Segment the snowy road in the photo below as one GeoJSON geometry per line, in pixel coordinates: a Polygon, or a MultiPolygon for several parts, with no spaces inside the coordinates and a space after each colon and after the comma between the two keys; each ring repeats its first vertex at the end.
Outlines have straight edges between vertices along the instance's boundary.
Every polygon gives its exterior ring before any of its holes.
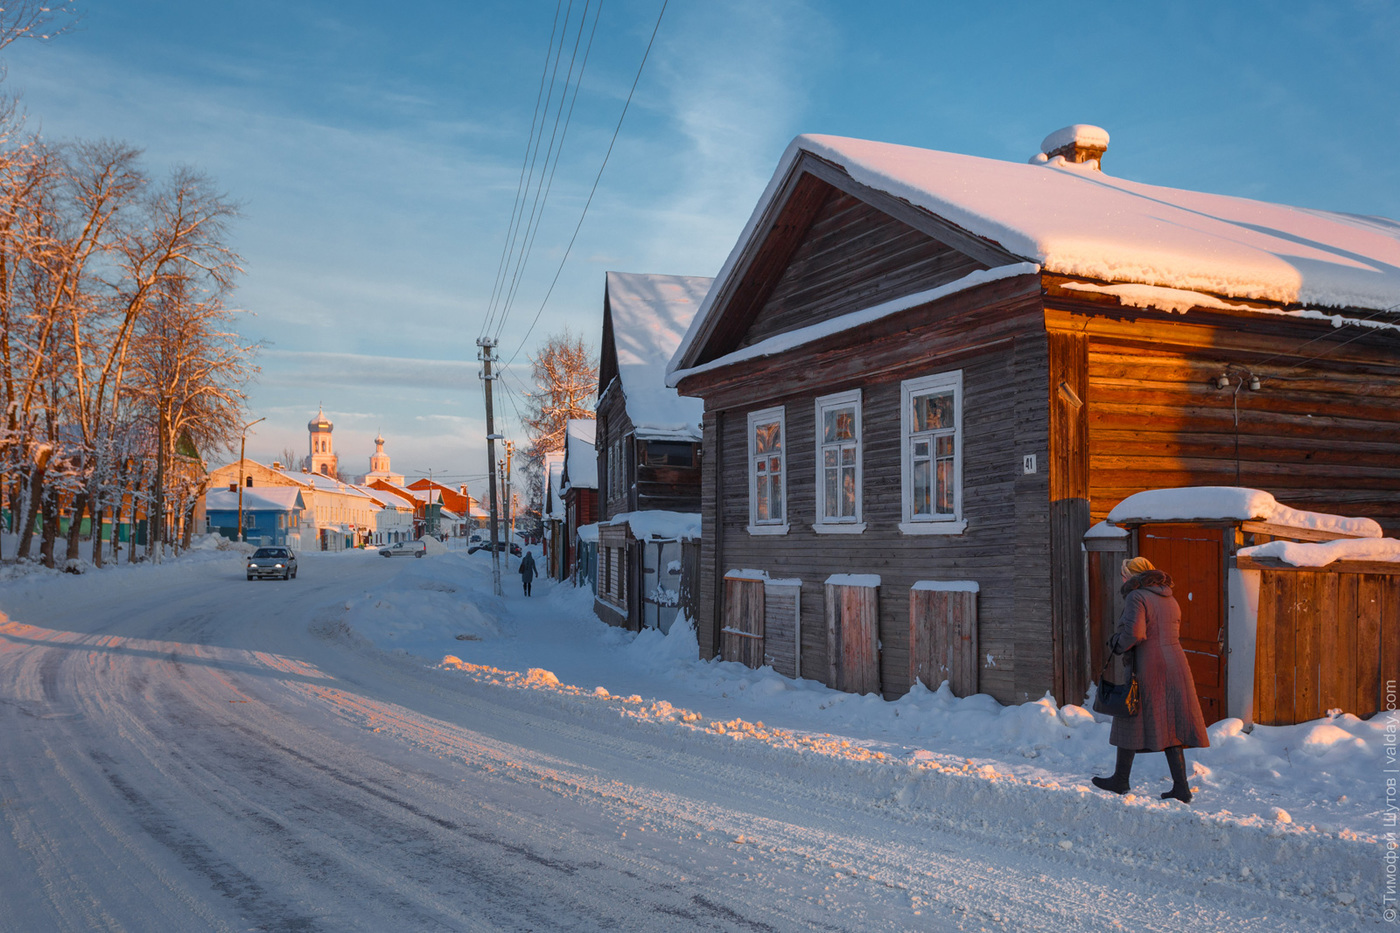
{"type": "Polygon", "coordinates": [[[657,725],[542,691],[507,687],[491,677],[462,677],[370,648],[342,631],[340,607],[416,563],[306,556],[298,581],[247,583],[233,560],[70,578],[53,585],[0,588],[0,826],[0,930],[1101,930],[1283,930],[1371,928],[1338,902],[1220,869],[1267,858],[1353,859],[1335,840],[1300,841],[1290,850],[1260,834],[1237,858],[1227,850],[1238,842],[1189,817],[1170,821],[1092,795],[1082,798],[912,770],[881,779],[845,760],[796,752],[779,768],[772,745],[657,725]],[[1214,835],[1185,851],[1222,850],[1200,860],[1159,856],[1179,840],[1214,835]],[[1097,829],[1082,826],[1086,806],[1097,829]]]}

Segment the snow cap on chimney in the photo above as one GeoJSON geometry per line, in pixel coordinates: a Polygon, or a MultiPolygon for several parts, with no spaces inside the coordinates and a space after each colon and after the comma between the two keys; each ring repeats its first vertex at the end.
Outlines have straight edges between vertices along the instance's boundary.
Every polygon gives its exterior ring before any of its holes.
{"type": "Polygon", "coordinates": [[[1047,136],[1042,143],[1042,151],[1029,160],[1032,164],[1042,164],[1058,158],[1067,163],[1093,163],[1092,167],[1101,169],[1101,159],[1108,146],[1110,137],[1107,131],[1100,127],[1087,124],[1075,124],[1058,130],[1047,136]]]}

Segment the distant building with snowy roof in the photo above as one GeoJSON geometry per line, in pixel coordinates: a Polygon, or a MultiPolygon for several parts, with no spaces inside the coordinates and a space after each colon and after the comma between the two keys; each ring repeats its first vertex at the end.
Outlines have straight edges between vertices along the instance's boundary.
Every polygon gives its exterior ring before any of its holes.
{"type": "MultiPolygon", "coordinates": [[[[702,655],[742,659],[853,691],[902,696],[917,680],[1021,703],[1051,692],[1061,702],[1082,702],[1090,677],[1083,535],[1123,499],[1144,489],[1239,485],[1264,490],[1292,508],[1373,518],[1393,537],[1400,526],[1400,222],[1123,181],[1101,171],[1109,134],[1077,125],[1050,136],[1030,165],[855,139],[805,135],[793,140],[671,360],[667,384],[704,401],[703,539],[697,632],[702,655]]],[[[1199,666],[1197,685],[1226,675],[1217,630],[1182,632],[1199,666]]]]}
{"type": "Polygon", "coordinates": [[[564,508],[564,545],[563,550],[565,574],[571,577],[575,572],[578,555],[578,532],[581,527],[593,525],[597,520],[598,496],[597,455],[595,443],[596,422],[590,419],[570,419],[566,424],[564,459],[561,469],[560,492],[564,508]]]}
{"type": "Polygon", "coordinates": [[[680,561],[680,538],[672,536],[638,538],[628,520],[615,520],[619,516],[654,512],[697,514],[700,506],[700,449],[703,403],[666,386],[666,368],[714,281],[708,277],[607,272],[605,282],[597,412],[599,503],[599,587],[595,610],[602,620],[636,630],[646,626],[667,629],[676,614],[677,577],[666,569],[680,561]]]}

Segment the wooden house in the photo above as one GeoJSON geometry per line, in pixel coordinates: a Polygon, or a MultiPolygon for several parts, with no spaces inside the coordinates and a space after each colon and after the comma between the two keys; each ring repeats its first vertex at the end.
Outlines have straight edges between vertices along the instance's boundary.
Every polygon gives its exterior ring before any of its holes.
{"type": "MultiPolygon", "coordinates": [[[[595,445],[596,421],[585,419],[569,419],[566,428],[564,457],[560,480],[560,493],[563,503],[564,518],[562,551],[565,576],[578,577],[580,529],[591,528],[597,521],[598,505],[597,455],[595,445]]],[[[591,531],[584,536],[590,539],[594,536],[591,531]]]]}
{"type": "Polygon", "coordinates": [[[564,507],[560,492],[562,479],[564,451],[551,451],[544,454],[542,473],[541,506],[541,540],[544,563],[543,573],[550,579],[562,579],[565,575],[563,559],[563,543],[564,507]]]}
{"type": "Polygon", "coordinates": [[[671,363],[668,384],[704,400],[703,537],[697,629],[702,655],[775,662],[842,689],[900,696],[918,679],[933,686],[961,670],[953,689],[1020,703],[1052,692],[1060,702],[1083,702],[1089,678],[1084,533],[1127,495],[1150,488],[1225,485],[1265,488],[1290,507],[1374,518],[1393,536],[1400,526],[1400,224],[1112,179],[1099,169],[1108,134],[1074,126],[1052,136],[1028,165],[858,140],[804,135],[791,144],[671,363]]]}
{"type": "Polygon", "coordinates": [[[597,443],[599,491],[599,581],[595,611],[603,621],[637,630],[647,626],[668,630],[679,598],[682,539],[699,524],[701,421],[704,407],[699,400],[682,396],[665,384],[665,369],[706,295],[712,278],[608,272],[606,277],[597,409],[597,443]]]}

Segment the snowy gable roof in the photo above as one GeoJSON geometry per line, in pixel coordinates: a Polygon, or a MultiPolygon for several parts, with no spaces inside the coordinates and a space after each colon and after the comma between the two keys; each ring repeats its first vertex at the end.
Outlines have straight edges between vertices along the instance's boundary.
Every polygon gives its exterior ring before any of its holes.
{"type": "Polygon", "coordinates": [[[807,153],[833,164],[860,184],[910,203],[1051,273],[1287,304],[1380,310],[1400,306],[1400,222],[1386,218],[1357,216],[1145,184],[1105,175],[1093,163],[1075,164],[1058,157],[1039,164],[1016,163],[843,137],[804,135],[792,141],[674,358],[671,380],[680,361],[689,357],[716,300],[738,268],[747,244],[762,233],[758,227],[781,194],[794,167],[807,153]]]}
{"type": "Polygon", "coordinates": [[[566,481],[565,487],[597,489],[597,455],[595,446],[596,422],[588,419],[570,419],[567,424],[564,476],[566,481]]]}
{"type": "Polygon", "coordinates": [[[683,396],[666,386],[666,368],[710,289],[713,279],[708,277],[607,272],[606,280],[606,300],[617,370],[629,416],[639,439],[700,440],[703,401],[683,396]]]}
{"type": "Polygon", "coordinates": [[[1400,223],[1386,218],[1357,216],[1145,184],[1109,176],[1090,166],[1055,159],[1043,164],[1022,164],[840,137],[802,136],[793,142],[783,160],[786,167],[802,149],[842,166],[854,180],[911,202],[1056,273],[1113,281],[1144,283],[1250,299],[1382,310],[1400,304],[1400,223]]]}
{"type": "MultiPolygon", "coordinates": [[[[241,501],[243,511],[275,511],[282,512],[305,508],[299,487],[293,486],[244,487],[241,501]]],[[[205,504],[206,511],[236,511],[239,507],[240,498],[237,490],[220,488],[207,490],[205,504]]]]}
{"type": "Polygon", "coordinates": [[[545,519],[562,517],[563,513],[562,503],[559,498],[563,470],[564,454],[561,450],[544,453],[544,467],[542,471],[543,487],[542,491],[543,515],[545,519]]]}

